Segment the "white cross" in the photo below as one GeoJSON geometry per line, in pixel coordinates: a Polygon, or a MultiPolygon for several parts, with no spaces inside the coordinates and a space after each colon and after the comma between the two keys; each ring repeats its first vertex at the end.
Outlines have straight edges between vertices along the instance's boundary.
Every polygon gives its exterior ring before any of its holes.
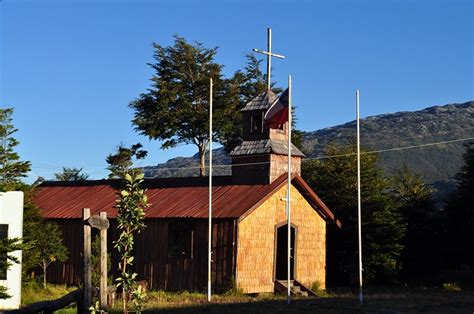
{"type": "Polygon", "coordinates": [[[271,28],[267,28],[267,51],[260,50],[254,48],[253,51],[259,53],[263,54],[267,56],[267,88],[270,89],[271,87],[271,57],[275,57],[278,58],[283,59],[286,57],[280,54],[272,53],[272,45],[271,28]]]}

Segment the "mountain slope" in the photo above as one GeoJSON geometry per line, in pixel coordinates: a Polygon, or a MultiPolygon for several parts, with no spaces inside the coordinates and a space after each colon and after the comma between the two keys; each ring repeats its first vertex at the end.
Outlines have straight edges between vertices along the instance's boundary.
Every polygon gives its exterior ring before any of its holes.
{"type": "MultiPolygon", "coordinates": [[[[453,178],[462,163],[462,155],[464,151],[463,142],[456,142],[403,150],[392,150],[412,146],[425,145],[433,143],[457,140],[474,137],[474,101],[461,104],[453,104],[442,106],[436,106],[413,112],[400,112],[369,117],[361,120],[361,143],[366,150],[391,150],[387,152],[380,152],[380,166],[390,173],[401,168],[405,163],[413,171],[422,175],[426,183],[434,185],[438,189],[444,190],[449,189],[453,178]]],[[[355,120],[343,125],[305,133],[303,142],[304,150],[309,157],[324,156],[324,149],[328,144],[343,145],[355,140],[355,120]]]]}
{"type": "MultiPolygon", "coordinates": [[[[427,183],[432,185],[444,194],[453,188],[453,178],[462,163],[462,155],[464,151],[463,142],[456,142],[403,150],[392,150],[407,147],[474,137],[474,101],[464,103],[430,107],[419,111],[409,112],[400,112],[369,117],[361,120],[361,141],[365,150],[391,150],[380,153],[380,166],[390,173],[401,168],[405,163],[413,171],[421,174],[427,183]]],[[[324,149],[328,144],[335,145],[347,145],[355,140],[355,121],[344,124],[311,132],[303,132],[303,149],[307,157],[315,157],[324,156],[324,149]]],[[[173,158],[162,164],[143,168],[148,177],[187,176],[195,176],[199,174],[198,167],[198,159],[197,154],[187,158],[183,157],[173,158]]],[[[230,165],[230,160],[221,149],[213,151],[215,164],[230,165]]],[[[230,174],[230,167],[216,167],[214,171],[215,175],[230,174]]]]}

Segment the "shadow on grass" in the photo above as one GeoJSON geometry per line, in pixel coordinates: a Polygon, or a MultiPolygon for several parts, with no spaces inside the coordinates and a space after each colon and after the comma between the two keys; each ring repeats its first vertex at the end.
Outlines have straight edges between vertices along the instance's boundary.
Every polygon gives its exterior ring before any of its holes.
{"type": "Polygon", "coordinates": [[[363,306],[359,305],[356,297],[352,295],[332,297],[310,298],[294,300],[289,304],[284,300],[265,301],[257,300],[248,302],[230,303],[217,303],[193,305],[185,305],[160,309],[150,309],[143,312],[148,313],[222,313],[226,314],[233,313],[263,313],[267,314],[276,313],[391,313],[416,313],[420,312],[431,313],[474,313],[474,293],[452,292],[431,292],[419,293],[397,294],[390,293],[386,294],[375,294],[367,295],[363,306]]]}

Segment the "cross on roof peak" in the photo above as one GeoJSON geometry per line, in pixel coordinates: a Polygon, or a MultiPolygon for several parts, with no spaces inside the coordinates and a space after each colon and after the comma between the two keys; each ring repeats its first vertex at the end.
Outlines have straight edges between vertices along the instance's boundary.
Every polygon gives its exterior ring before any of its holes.
{"type": "Polygon", "coordinates": [[[285,56],[278,54],[272,52],[272,37],[271,28],[267,28],[267,51],[261,50],[254,48],[253,51],[259,53],[263,54],[267,56],[267,88],[271,90],[271,58],[274,57],[279,58],[284,60],[285,56]]]}

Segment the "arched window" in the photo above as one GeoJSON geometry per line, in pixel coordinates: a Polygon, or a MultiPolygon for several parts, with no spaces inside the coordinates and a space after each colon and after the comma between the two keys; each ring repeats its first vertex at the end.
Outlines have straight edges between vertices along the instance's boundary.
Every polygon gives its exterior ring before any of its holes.
{"type": "Polygon", "coordinates": [[[194,232],[192,223],[177,220],[169,223],[168,230],[168,241],[169,257],[176,257],[193,258],[193,238],[194,232]]]}

